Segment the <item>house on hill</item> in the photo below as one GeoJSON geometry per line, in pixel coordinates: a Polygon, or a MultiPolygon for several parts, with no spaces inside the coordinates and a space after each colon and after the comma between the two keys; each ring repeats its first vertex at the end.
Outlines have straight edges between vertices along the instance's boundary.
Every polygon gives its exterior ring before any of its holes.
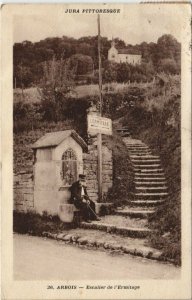
{"type": "Polygon", "coordinates": [[[118,63],[126,63],[135,65],[137,64],[141,64],[142,56],[140,52],[134,50],[134,51],[130,49],[125,48],[123,49],[118,49],[115,47],[115,43],[116,42],[112,41],[111,47],[108,51],[108,60],[111,61],[118,63]]]}

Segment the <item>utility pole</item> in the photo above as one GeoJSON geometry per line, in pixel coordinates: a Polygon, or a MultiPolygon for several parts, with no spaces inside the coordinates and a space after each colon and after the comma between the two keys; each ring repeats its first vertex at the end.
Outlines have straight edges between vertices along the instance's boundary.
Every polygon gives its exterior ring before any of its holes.
{"type": "MultiPolygon", "coordinates": [[[[99,195],[99,202],[102,202],[103,195],[102,186],[102,137],[101,133],[98,133],[97,137],[98,155],[98,185],[99,191],[98,189],[99,195]]],[[[102,116],[102,81],[101,66],[101,62],[100,43],[100,15],[98,14],[97,22],[98,24],[98,52],[99,70],[99,90],[100,108],[100,116],[102,116]]]]}

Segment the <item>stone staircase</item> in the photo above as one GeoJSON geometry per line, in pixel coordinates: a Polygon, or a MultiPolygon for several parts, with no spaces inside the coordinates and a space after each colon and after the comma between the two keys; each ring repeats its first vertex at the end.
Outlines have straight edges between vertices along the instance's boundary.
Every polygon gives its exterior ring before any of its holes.
{"type": "Polygon", "coordinates": [[[149,147],[145,144],[139,140],[133,139],[129,137],[124,137],[123,140],[127,147],[130,159],[132,163],[134,172],[134,178],[135,190],[133,194],[133,200],[129,203],[133,206],[138,206],[146,207],[150,208],[158,205],[164,203],[168,195],[168,192],[165,175],[161,165],[160,159],[157,155],[153,155],[149,147]]]}
{"type": "Polygon", "coordinates": [[[91,223],[82,223],[81,227],[88,229],[95,229],[105,231],[109,233],[122,235],[137,238],[146,238],[151,231],[148,225],[148,217],[155,212],[156,208],[164,203],[168,195],[168,190],[165,175],[158,155],[154,155],[151,150],[146,144],[139,140],[131,138],[131,135],[127,127],[123,127],[115,130],[121,135],[126,146],[132,165],[134,174],[134,190],[131,194],[131,199],[128,199],[126,205],[119,207],[115,210],[113,215],[102,217],[100,222],[95,221],[91,223]]]}

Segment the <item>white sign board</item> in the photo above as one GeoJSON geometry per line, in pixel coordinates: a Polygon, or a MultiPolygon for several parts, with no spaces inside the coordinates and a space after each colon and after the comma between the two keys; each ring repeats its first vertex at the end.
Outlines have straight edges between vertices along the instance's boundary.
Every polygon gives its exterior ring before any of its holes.
{"type": "Polygon", "coordinates": [[[92,114],[88,114],[88,132],[91,133],[99,133],[108,135],[112,135],[112,120],[108,118],[101,117],[97,115],[92,114]]]}

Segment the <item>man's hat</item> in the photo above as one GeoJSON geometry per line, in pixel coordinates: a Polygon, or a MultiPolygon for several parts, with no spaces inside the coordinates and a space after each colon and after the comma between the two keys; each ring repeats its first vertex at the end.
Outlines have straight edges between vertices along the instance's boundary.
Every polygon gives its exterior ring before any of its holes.
{"type": "Polygon", "coordinates": [[[79,174],[79,179],[81,180],[85,180],[86,178],[87,177],[83,174],[79,174]]]}

